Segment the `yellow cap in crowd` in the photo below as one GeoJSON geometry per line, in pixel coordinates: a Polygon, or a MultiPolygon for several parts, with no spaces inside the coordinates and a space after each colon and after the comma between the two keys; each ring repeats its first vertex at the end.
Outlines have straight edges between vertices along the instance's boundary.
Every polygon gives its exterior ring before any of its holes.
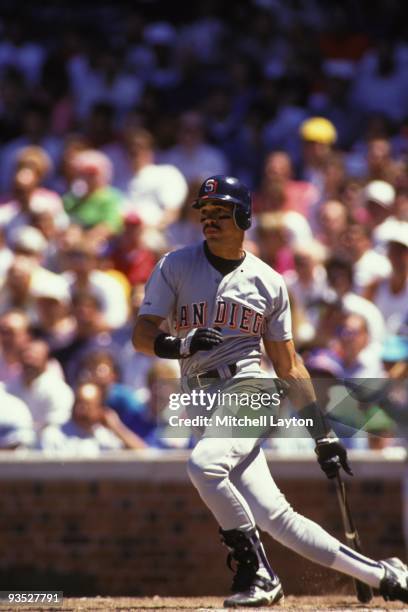
{"type": "Polygon", "coordinates": [[[304,121],[300,127],[300,134],[303,140],[325,144],[333,144],[337,138],[337,133],[333,124],[325,118],[321,117],[314,117],[304,121]]]}

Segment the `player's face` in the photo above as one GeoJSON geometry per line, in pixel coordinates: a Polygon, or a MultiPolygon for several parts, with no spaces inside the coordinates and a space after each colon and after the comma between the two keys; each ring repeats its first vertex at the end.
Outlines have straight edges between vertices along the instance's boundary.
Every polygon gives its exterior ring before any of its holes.
{"type": "Polygon", "coordinates": [[[225,239],[227,235],[238,232],[233,218],[232,207],[228,205],[218,204],[207,204],[200,209],[200,221],[202,225],[204,235],[208,241],[212,241],[221,239],[225,239]]]}

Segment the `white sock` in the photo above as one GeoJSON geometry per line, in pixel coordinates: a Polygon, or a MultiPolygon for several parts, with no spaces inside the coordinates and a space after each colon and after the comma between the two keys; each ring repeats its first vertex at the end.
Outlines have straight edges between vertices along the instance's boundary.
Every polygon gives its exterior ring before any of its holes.
{"type": "Polygon", "coordinates": [[[341,544],[331,568],[351,576],[369,585],[374,588],[378,588],[385,572],[384,568],[377,562],[365,556],[342,544],[341,544]]]}

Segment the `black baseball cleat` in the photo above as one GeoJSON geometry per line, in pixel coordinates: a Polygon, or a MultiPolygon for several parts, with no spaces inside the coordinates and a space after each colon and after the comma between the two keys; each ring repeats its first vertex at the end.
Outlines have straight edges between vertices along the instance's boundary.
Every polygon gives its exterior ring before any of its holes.
{"type": "Polygon", "coordinates": [[[386,601],[401,601],[408,604],[408,567],[398,558],[394,557],[378,562],[385,568],[385,574],[380,584],[379,591],[380,593],[386,601]]]}
{"type": "Polygon", "coordinates": [[[234,573],[232,588],[232,595],[224,601],[224,607],[228,608],[245,607],[256,607],[269,606],[283,601],[284,596],[282,586],[279,579],[270,567],[256,531],[247,533],[237,530],[224,531],[220,530],[223,542],[227,545],[230,550],[227,559],[227,565],[234,573]],[[260,567],[259,559],[262,559],[263,567],[260,567]]]}

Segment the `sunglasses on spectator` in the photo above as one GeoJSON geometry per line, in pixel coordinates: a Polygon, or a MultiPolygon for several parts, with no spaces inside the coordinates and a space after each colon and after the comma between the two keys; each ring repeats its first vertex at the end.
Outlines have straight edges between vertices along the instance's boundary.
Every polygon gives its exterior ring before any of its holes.
{"type": "Polygon", "coordinates": [[[346,339],[347,338],[353,338],[365,331],[363,328],[356,329],[352,329],[341,326],[335,329],[335,336],[346,339]]]}
{"type": "Polygon", "coordinates": [[[67,252],[67,256],[73,259],[86,259],[92,257],[92,255],[83,251],[79,251],[73,250],[75,251],[69,251],[67,252]]]}

